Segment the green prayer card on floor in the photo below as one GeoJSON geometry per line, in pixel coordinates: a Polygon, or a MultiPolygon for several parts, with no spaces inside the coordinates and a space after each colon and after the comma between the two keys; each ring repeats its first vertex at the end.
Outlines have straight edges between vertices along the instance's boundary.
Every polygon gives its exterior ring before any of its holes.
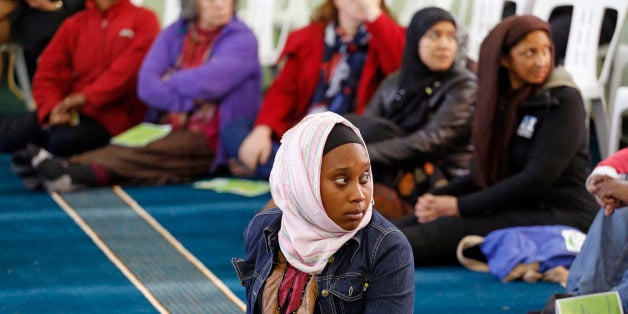
{"type": "Polygon", "coordinates": [[[165,137],[171,132],[172,128],[170,125],[162,125],[143,122],[137,125],[111,139],[111,144],[115,145],[131,147],[142,147],[147,145],[152,142],[156,141],[165,137]]]}
{"type": "Polygon", "coordinates": [[[573,297],[560,299],[556,300],[556,314],[570,314],[591,313],[624,314],[620,297],[617,291],[610,291],[612,292],[599,293],[573,297]]]}
{"type": "Polygon", "coordinates": [[[197,189],[208,189],[223,193],[229,193],[251,197],[262,195],[270,192],[270,186],[267,181],[259,180],[260,181],[234,178],[215,178],[208,180],[198,181],[193,184],[193,187],[197,189]]]}

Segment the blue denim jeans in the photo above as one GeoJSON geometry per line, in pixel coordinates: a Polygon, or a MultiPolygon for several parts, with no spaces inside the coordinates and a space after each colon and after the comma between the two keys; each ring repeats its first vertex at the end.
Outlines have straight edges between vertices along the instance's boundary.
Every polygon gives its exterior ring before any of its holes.
{"type": "Polygon", "coordinates": [[[586,241],[571,267],[567,283],[567,291],[582,295],[610,291],[618,291],[622,300],[624,311],[628,310],[628,207],[618,209],[609,217],[605,217],[602,210],[598,213],[587,234],[586,241]]]}
{"type": "MultiPolygon", "coordinates": [[[[240,119],[228,124],[225,128],[228,132],[221,132],[220,137],[228,156],[238,156],[239,148],[246,137],[252,130],[254,121],[247,119],[240,119]]],[[[273,143],[271,154],[268,160],[265,164],[258,164],[254,177],[257,179],[261,179],[268,180],[274,161],[274,158],[278,149],[279,145],[278,141],[273,141],[273,143]]]]}

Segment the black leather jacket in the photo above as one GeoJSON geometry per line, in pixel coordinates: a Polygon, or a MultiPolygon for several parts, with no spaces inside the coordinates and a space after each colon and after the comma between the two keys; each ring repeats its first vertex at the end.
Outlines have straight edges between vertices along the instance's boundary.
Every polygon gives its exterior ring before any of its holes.
{"type": "MultiPolygon", "coordinates": [[[[439,86],[427,101],[430,109],[425,123],[415,130],[402,136],[386,140],[367,144],[368,150],[372,162],[386,165],[390,165],[411,160],[436,162],[447,175],[453,178],[468,174],[472,159],[471,132],[477,86],[475,75],[468,70],[457,69],[448,78],[435,84],[439,86]]],[[[368,105],[364,114],[366,116],[381,116],[388,108],[396,95],[400,72],[395,72],[383,81],[368,105]]]]}

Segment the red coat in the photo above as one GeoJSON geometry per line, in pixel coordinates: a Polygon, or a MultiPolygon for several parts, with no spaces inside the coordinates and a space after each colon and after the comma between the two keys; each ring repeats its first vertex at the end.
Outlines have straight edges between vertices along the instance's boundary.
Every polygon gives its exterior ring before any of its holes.
{"type": "Polygon", "coordinates": [[[81,108],[81,113],[99,121],[113,136],[142,121],[146,110],[145,105],[136,97],[137,74],[143,59],[160,29],[158,19],[152,11],[134,6],[127,0],[119,0],[104,12],[98,9],[94,2],[90,0],[86,4],[87,8],[67,19],[61,26],[41,56],[33,82],[33,95],[37,105],[37,113],[41,124],[45,124],[52,109],[64,98],[72,93],[83,92],[87,100],[87,104],[81,108]]]}
{"type": "Polygon", "coordinates": [[[628,148],[623,148],[618,151],[605,159],[598,163],[596,167],[606,166],[614,168],[618,174],[628,174],[628,148]]]}
{"type": "MultiPolygon", "coordinates": [[[[279,140],[284,132],[301,120],[306,114],[319,79],[320,67],[323,61],[325,23],[312,23],[304,28],[292,32],[288,38],[279,60],[285,60],[283,67],[266,94],[256,121],[255,125],[266,125],[272,128],[274,136],[279,140]]],[[[365,24],[371,36],[368,46],[367,56],[357,89],[355,113],[362,113],[371,97],[381,81],[389,74],[397,70],[401,63],[403,49],[405,42],[405,29],[397,24],[385,14],[381,14],[374,22],[365,24]]]]}

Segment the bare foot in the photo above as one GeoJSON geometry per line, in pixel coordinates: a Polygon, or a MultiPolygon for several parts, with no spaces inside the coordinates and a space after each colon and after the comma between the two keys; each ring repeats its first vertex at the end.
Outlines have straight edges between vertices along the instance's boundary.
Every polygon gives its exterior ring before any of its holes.
{"type": "Polygon", "coordinates": [[[538,261],[533,263],[525,264],[526,263],[519,264],[514,267],[511,271],[502,281],[507,282],[519,279],[525,280],[527,282],[534,282],[541,278],[541,274],[538,273],[539,265],[538,261]]]}
{"type": "Polygon", "coordinates": [[[558,266],[546,271],[543,275],[543,280],[553,282],[554,282],[561,284],[564,288],[566,285],[566,281],[569,273],[568,269],[561,265],[558,266]]]}

